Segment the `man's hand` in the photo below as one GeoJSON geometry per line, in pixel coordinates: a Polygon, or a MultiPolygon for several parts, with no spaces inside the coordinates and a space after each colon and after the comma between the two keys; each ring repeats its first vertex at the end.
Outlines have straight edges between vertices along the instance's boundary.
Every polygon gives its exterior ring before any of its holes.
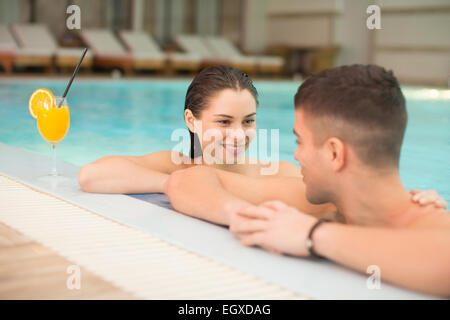
{"type": "Polygon", "coordinates": [[[269,201],[257,206],[250,206],[230,213],[230,231],[234,233],[240,240],[243,245],[250,246],[259,246],[273,253],[280,253],[299,256],[308,256],[309,254],[306,245],[306,239],[311,228],[317,219],[309,215],[304,214],[280,201],[269,201]]]}
{"type": "Polygon", "coordinates": [[[424,206],[432,204],[437,208],[447,209],[447,202],[442,198],[441,198],[435,190],[426,190],[422,191],[418,190],[411,190],[410,193],[412,196],[412,201],[419,205],[424,206]]]}

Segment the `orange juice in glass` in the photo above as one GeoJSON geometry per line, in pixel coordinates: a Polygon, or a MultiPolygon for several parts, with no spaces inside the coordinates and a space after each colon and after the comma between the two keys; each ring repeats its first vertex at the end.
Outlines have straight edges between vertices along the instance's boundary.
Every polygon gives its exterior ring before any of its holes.
{"type": "Polygon", "coordinates": [[[48,108],[39,108],[37,116],[37,127],[42,137],[51,144],[53,155],[53,166],[51,174],[53,177],[58,175],[56,167],[56,144],[62,140],[68,132],[70,124],[70,116],[69,107],[65,98],[61,97],[55,97],[55,106],[48,108]]]}
{"type": "Polygon", "coordinates": [[[53,177],[58,175],[56,168],[56,144],[62,140],[68,131],[70,124],[70,116],[69,107],[65,98],[61,97],[55,97],[50,90],[41,88],[35,91],[30,98],[29,107],[30,113],[37,121],[38,130],[42,137],[51,144],[53,152],[53,166],[51,174],[53,177]]]}
{"type": "MultiPolygon", "coordinates": [[[[53,145],[55,145],[64,138],[69,129],[70,123],[70,117],[69,108],[65,99],[64,100],[60,107],[55,107],[47,109],[43,108],[38,111],[38,115],[37,122],[38,129],[42,137],[47,141],[53,145]]],[[[63,99],[59,97],[55,97],[56,105],[63,99]]]]}

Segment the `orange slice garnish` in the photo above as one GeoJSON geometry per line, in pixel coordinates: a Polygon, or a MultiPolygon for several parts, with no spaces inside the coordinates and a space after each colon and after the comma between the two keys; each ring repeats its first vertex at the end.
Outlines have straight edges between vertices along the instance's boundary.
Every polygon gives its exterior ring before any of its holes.
{"type": "Polygon", "coordinates": [[[30,98],[29,103],[29,109],[30,113],[36,120],[39,112],[39,109],[44,108],[48,110],[51,108],[55,107],[55,98],[53,94],[50,90],[44,88],[40,88],[33,92],[30,98]]]}

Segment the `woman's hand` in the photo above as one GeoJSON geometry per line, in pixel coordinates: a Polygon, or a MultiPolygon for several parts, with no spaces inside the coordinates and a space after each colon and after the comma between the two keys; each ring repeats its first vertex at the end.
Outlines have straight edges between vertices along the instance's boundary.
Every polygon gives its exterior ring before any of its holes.
{"type": "Polygon", "coordinates": [[[306,239],[311,228],[317,219],[309,215],[300,212],[296,209],[287,205],[280,201],[269,201],[257,206],[249,206],[238,211],[232,213],[230,217],[230,231],[234,233],[243,245],[248,246],[259,246],[268,251],[275,253],[280,253],[301,256],[308,256],[309,254],[306,245],[306,239]]]}
{"type": "Polygon", "coordinates": [[[422,206],[433,204],[436,208],[440,208],[447,209],[447,202],[442,198],[441,198],[435,190],[426,190],[422,191],[418,190],[411,190],[410,193],[412,196],[412,201],[422,206]]]}

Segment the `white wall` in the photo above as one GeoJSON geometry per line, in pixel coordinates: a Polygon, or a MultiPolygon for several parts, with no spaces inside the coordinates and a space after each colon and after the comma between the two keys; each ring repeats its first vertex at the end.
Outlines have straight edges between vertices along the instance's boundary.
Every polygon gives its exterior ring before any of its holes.
{"type": "Polygon", "coordinates": [[[165,36],[165,29],[166,11],[165,0],[154,0],[153,7],[153,19],[154,19],[152,32],[154,36],[157,40],[161,42],[164,40],[165,36]]]}
{"type": "Polygon", "coordinates": [[[308,0],[270,0],[269,3],[269,11],[274,14],[287,13],[317,13],[322,14],[326,12],[336,12],[340,10],[341,5],[340,1],[332,0],[316,0],[312,1],[308,0]]]}
{"type": "Polygon", "coordinates": [[[434,8],[444,7],[448,7],[449,3],[449,0],[377,0],[376,2],[381,6],[386,9],[421,9],[433,7],[434,8]]]}
{"type": "Polygon", "coordinates": [[[4,24],[13,23],[17,22],[19,19],[20,3],[18,1],[4,0],[0,0],[0,24],[4,24]]]}
{"type": "Polygon", "coordinates": [[[366,8],[374,2],[371,0],[360,0],[356,1],[341,1],[341,12],[336,15],[334,23],[334,44],[340,48],[339,53],[335,61],[336,65],[343,65],[359,63],[360,64],[367,64],[370,62],[371,52],[371,31],[366,26],[366,8]]]}
{"type": "Polygon", "coordinates": [[[267,29],[267,46],[283,45],[287,45],[299,47],[320,46],[328,46],[333,44],[333,28],[336,14],[340,12],[341,8],[341,1],[337,0],[318,0],[314,1],[302,0],[269,0],[267,19],[268,18],[267,29]]]}
{"type": "Polygon", "coordinates": [[[170,15],[171,15],[170,22],[171,20],[170,38],[173,39],[176,35],[185,33],[186,17],[185,13],[186,9],[186,1],[182,0],[171,0],[170,15]]]}
{"type": "Polygon", "coordinates": [[[265,46],[284,45],[294,47],[321,47],[338,46],[340,51],[336,61],[336,65],[359,63],[376,63],[394,71],[402,83],[448,86],[450,71],[450,0],[319,0],[315,1],[301,0],[268,0],[265,46]],[[378,4],[381,8],[381,30],[369,30],[366,26],[367,13],[366,9],[369,4],[378,4]]]}
{"type": "Polygon", "coordinates": [[[450,1],[446,0],[379,0],[378,3],[382,9],[381,30],[377,30],[373,39],[373,62],[393,70],[396,75],[402,82],[416,84],[425,84],[445,86],[449,84],[450,74],[450,1]]]}
{"type": "MultiPolygon", "coordinates": [[[[377,46],[392,47],[423,47],[450,48],[450,11],[448,12],[415,12],[398,14],[394,12],[383,12],[382,17],[382,29],[376,32],[376,42],[377,46]]],[[[450,9],[450,0],[449,7],[450,9]]]]}
{"type": "Polygon", "coordinates": [[[195,32],[201,35],[216,35],[219,30],[219,1],[215,0],[195,0],[195,32]]]}
{"type": "Polygon", "coordinates": [[[268,0],[246,0],[243,7],[243,11],[244,15],[242,21],[242,31],[241,43],[244,50],[249,53],[257,53],[264,52],[266,45],[266,24],[267,20],[266,18],[268,6],[268,0]]]}

